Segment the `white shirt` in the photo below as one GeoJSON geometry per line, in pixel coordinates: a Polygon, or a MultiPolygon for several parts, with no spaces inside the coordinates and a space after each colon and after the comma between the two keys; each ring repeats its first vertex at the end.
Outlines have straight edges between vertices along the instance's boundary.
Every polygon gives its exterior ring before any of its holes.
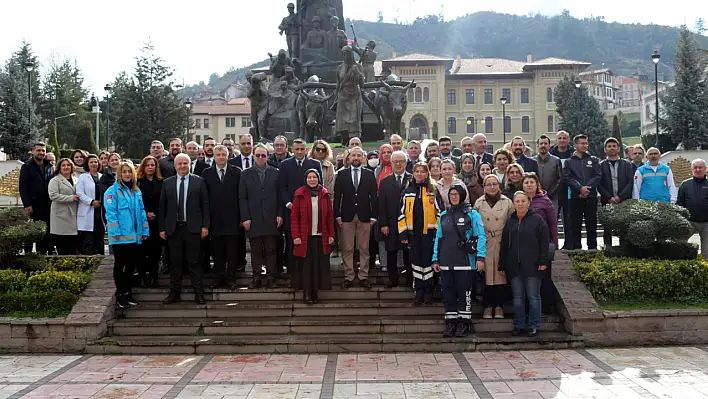
{"type": "Polygon", "coordinates": [[[356,168],[352,167],[351,170],[351,174],[352,182],[355,187],[359,187],[358,186],[361,180],[362,168],[360,167],[356,168]],[[355,174],[355,170],[356,172],[356,177],[355,174]]]}
{"type": "Polygon", "coordinates": [[[214,157],[210,158],[205,157],[205,163],[207,163],[207,165],[211,166],[209,167],[213,166],[213,158],[214,157]]]}
{"type": "Polygon", "coordinates": [[[242,170],[244,170],[247,168],[246,165],[246,159],[248,159],[248,167],[252,167],[254,163],[253,162],[253,156],[252,154],[248,156],[243,156],[243,153],[241,157],[242,166],[242,170]]]}
{"type": "MultiPolygon", "coordinates": [[[[673,174],[671,169],[669,167],[669,173],[668,173],[666,182],[668,186],[670,195],[670,203],[675,204],[677,200],[678,189],[675,184],[673,174]]],[[[643,179],[641,174],[638,169],[635,173],[634,178],[632,198],[635,199],[640,199],[640,193],[643,179]]],[[[655,166],[649,165],[654,172],[656,172],[659,166],[658,164],[655,166]]]]}
{"type": "MultiPolygon", "coordinates": [[[[183,209],[184,215],[184,220],[186,223],[187,219],[187,204],[188,190],[190,178],[190,173],[185,176],[183,191],[184,190],[185,194],[185,198],[183,206],[185,208],[183,209]]],[[[179,203],[179,194],[180,184],[182,181],[182,177],[178,174],[176,175],[177,181],[176,188],[177,200],[179,203]]]]}

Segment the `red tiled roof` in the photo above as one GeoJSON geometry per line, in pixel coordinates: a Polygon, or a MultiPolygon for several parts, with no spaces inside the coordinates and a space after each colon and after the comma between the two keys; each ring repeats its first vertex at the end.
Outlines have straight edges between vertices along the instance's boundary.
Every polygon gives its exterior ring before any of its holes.
{"type": "Polygon", "coordinates": [[[383,61],[452,61],[452,58],[440,57],[428,54],[422,53],[413,53],[406,55],[400,56],[385,60],[383,61]]]}
{"type": "Polygon", "coordinates": [[[191,109],[191,114],[204,115],[250,115],[250,100],[246,98],[247,99],[234,99],[230,101],[237,101],[237,103],[232,103],[225,105],[194,104],[191,109]]]}
{"type": "Polygon", "coordinates": [[[476,58],[472,59],[460,59],[455,61],[451,73],[455,75],[470,75],[481,74],[485,75],[494,74],[506,74],[523,73],[523,68],[525,64],[522,62],[511,60],[496,58],[476,58]]]}

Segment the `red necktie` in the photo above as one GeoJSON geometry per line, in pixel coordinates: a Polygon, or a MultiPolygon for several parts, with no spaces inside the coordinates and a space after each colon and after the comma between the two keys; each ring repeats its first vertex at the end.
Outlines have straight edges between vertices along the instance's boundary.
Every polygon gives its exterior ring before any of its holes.
{"type": "Polygon", "coordinates": [[[250,168],[250,164],[249,159],[247,156],[245,159],[245,168],[250,168]]]}

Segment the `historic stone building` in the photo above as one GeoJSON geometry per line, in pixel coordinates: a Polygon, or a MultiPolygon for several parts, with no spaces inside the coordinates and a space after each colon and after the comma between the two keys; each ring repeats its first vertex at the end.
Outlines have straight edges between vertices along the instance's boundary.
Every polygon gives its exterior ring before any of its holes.
{"type": "Polygon", "coordinates": [[[577,75],[589,66],[589,62],[568,60],[557,58],[546,58],[534,61],[530,54],[525,62],[497,58],[455,59],[416,53],[384,60],[381,64],[382,74],[394,73],[404,80],[416,79],[417,88],[409,92],[407,111],[403,118],[406,129],[415,128],[428,137],[448,135],[455,140],[479,132],[487,134],[490,151],[502,147],[504,136],[502,119],[503,113],[506,118],[505,128],[507,141],[518,134],[533,142],[540,134],[554,133],[557,129],[557,117],[553,95],[553,89],[564,76],[577,75]],[[506,98],[506,104],[502,106],[501,97],[506,98]]]}

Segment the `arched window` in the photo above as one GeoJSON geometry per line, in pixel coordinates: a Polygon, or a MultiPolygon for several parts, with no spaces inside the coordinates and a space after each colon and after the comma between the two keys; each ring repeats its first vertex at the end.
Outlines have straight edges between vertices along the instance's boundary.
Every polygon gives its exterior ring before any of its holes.
{"type": "Polygon", "coordinates": [[[553,89],[549,87],[547,89],[547,103],[553,103],[553,89]]]}
{"type": "Polygon", "coordinates": [[[527,116],[523,116],[521,119],[521,129],[522,133],[529,133],[530,131],[530,118],[527,116]]]}
{"type": "Polygon", "coordinates": [[[456,134],[456,118],[454,117],[449,117],[448,120],[448,130],[447,128],[448,134],[456,134]]]}
{"type": "Polygon", "coordinates": [[[413,102],[414,100],[414,91],[410,90],[409,90],[407,94],[408,100],[408,102],[413,102]]]}
{"type": "Polygon", "coordinates": [[[487,116],[484,121],[485,125],[485,133],[493,133],[493,119],[491,116],[487,116]]]}
{"type": "Polygon", "coordinates": [[[429,102],[429,88],[427,87],[426,86],[423,90],[423,98],[424,102],[429,102]]]}
{"type": "Polygon", "coordinates": [[[554,132],[554,119],[553,115],[548,115],[548,132],[554,132]]]}
{"type": "Polygon", "coordinates": [[[467,117],[466,124],[466,132],[470,134],[474,134],[475,132],[476,125],[475,124],[475,118],[473,117],[467,117]]]}
{"type": "Polygon", "coordinates": [[[422,102],[422,91],[420,87],[417,87],[415,90],[415,102],[419,102],[418,103],[422,102]]]}

